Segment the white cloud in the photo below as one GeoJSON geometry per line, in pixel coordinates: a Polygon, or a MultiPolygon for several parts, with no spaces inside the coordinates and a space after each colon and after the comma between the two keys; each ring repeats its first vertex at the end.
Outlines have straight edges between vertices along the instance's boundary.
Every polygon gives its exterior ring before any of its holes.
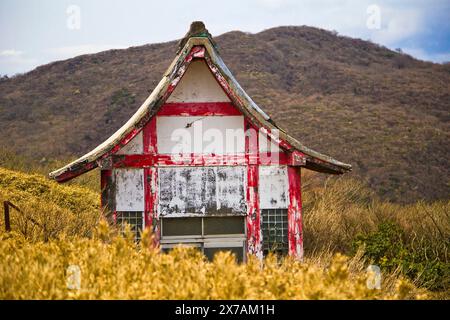
{"type": "Polygon", "coordinates": [[[38,65],[38,60],[34,58],[27,57],[23,51],[12,49],[8,49],[0,51],[0,70],[2,70],[2,74],[7,74],[12,75],[16,73],[21,73],[30,70],[38,65]]]}
{"type": "Polygon", "coordinates": [[[3,57],[13,57],[22,55],[23,53],[24,52],[13,49],[9,49],[1,51],[0,52],[0,56],[3,57]]]}
{"type": "Polygon", "coordinates": [[[417,9],[410,9],[394,10],[388,7],[381,7],[381,30],[373,30],[371,36],[372,40],[387,46],[390,46],[401,41],[417,35],[424,30],[424,24],[421,12],[417,9]]]}

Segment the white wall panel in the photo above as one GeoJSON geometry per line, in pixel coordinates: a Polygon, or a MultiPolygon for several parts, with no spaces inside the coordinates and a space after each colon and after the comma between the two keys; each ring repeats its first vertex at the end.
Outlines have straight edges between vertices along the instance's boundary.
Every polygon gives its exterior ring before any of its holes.
{"type": "Polygon", "coordinates": [[[183,153],[187,154],[191,153],[202,154],[226,154],[245,153],[244,116],[206,116],[208,117],[159,116],[157,120],[158,152],[164,154],[183,153]]]}
{"type": "Polygon", "coordinates": [[[287,166],[259,166],[259,189],[260,209],[275,209],[288,208],[289,200],[289,187],[287,171],[287,166]]]}
{"type": "Polygon", "coordinates": [[[212,74],[205,62],[200,60],[191,62],[186,72],[166,102],[229,102],[229,99],[212,74]]]}
{"type": "Polygon", "coordinates": [[[280,150],[278,144],[274,143],[273,141],[269,141],[267,138],[267,135],[266,135],[260,131],[259,132],[259,143],[258,141],[259,148],[259,152],[279,152],[280,150]]]}
{"type": "Polygon", "coordinates": [[[114,169],[116,188],[115,192],[116,204],[116,211],[144,211],[144,186],[143,169],[114,169]]]}
{"type": "Polygon", "coordinates": [[[245,214],[246,212],[245,194],[246,186],[246,171],[244,166],[229,166],[225,167],[161,167],[158,174],[159,182],[159,198],[158,202],[160,215],[165,217],[172,216],[200,215],[245,214]]]}
{"type": "Polygon", "coordinates": [[[116,154],[126,155],[135,154],[142,154],[143,152],[143,138],[142,131],[141,131],[131,140],[123,147],[121,149],[116,152],[116,154]]]}

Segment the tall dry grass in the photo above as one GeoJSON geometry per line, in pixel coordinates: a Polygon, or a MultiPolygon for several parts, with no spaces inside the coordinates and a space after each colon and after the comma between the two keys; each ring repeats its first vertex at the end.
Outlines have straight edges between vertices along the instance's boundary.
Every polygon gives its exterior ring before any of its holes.
{"type": "Polygon", "coordinates": [[[306,177],[303,191],[305,258],[302,263],[287,259],[280,262],[273,257],[266,259],[262,265],[253,260],[244,265],[237,265],[229,255],[219,255],[214,262],[209,262],[196,252],[184,249],[178,249],[169,254],[157,254],[157,250],[151,249],[149,235],[145,235],[140,246],[119,235],[116,230],[100,223],[99,194],[85,187],[60,185],[38,174],[28,174],[0,168],[0,200],[10,200],[20,207],[22,211],[46,227],[46,231],[27,222],[16,212],[12,212],[14,233],[6,234],[3,230],[3,214],[0,219],[0,298],[34,298],[54,299],[87,298],[214,299],[402,299],[431,297],[448,298],[448,272],[445,278],[445,266],[448,267],[449,203],[441,202],[401,206],[379,201],[362,183],[350,179],[330,179],[324,184],[317,182],[315,176],[306,177]],[[369,253],[378,245],[380,226],[387,222],[395,223],[401,236],[386,244],[397,250],[397,242],[402,243],[400,249],[415,256],[388,256],[393,253],[386,250],[386,262],[369,253]],[[367,289],[367,265],[374,262],[382,266],[382,290],[367,289]],[[79,265],[82,272],[82,289],[73,291],[66,288],[67,268],[71,264],[79,265]],[[408,271],[403,260],[414,266],[419,265],[434,272],[423,281],[418,273],[408,271]],[[429,292],[424,296],[424,287],[443,292],[438,296],[429,292]]]}
{"type": "Polygon", "coordinates": [[[237,264],[233,256],[228,253],[219,253],[211,263],[199,252],[191,248],[177,248],[167,254],[162,254],[150,245],[152,241],[151,236],[145,231],[141,244],[136,246],[129,232],[125,237],[112,236],[106,223],[100,223],[92,239],[80,238],[69,239],[64,237],[46,242],[32,243],[17,234],[2,235],[0,242],[0,299],[7,299],[414,299],[427,298],[427,294],[404,279],[396,278],[392,285],[381,290],[370,289],[366,284],[369,274],[356,270],[346,256],[335,255],[325,267],[312,261],[301,263],[288,258],[279,262],[275,256],[270,256],[261,263],[256,258],[252,258],[245,264],[237,264]],[[68,267],[75,265],[80,269],[80,287],[70,286],[68,267]]]}
{"type": "Polygon", "coordinates": [[[400,205],[379,200],[361,181],[345,178],[329,179],[323,184],[315,181],[316,177],[312,175],[306,177],[310,182],[304,186],[303,198],[304,202],[304,243],[306,255],[321,255],[325,252],[335,253],[339,252],[353,255],[359,248],[364,247],[367,260],[383,266],[392,271],[399,268],[419,285],[439,291],[446,291],[448,296],[450,289],[450,265],[449,260],[450,238],[450,201],[438,201],[431,203],[426,203],[422,201],[408,205],[400,205]]]}
{"type": "MultiPolygon", "coordinates": [[[[35,241],[56,238],[60,235],[78,236],[85,237],[90,235],[97,224],[101,215],[99,208],[99,195],[86,187],[61,185],[38,174],[28,174],[6,169],[0,167],[0,205],[5,201],[10,201],[19,208],[20,212],[14,209],[10,212],[11,222],[14,230],[24,235],[27,239],[35,241]]],[[[2,230],[4,226],[3,209],[0,218],[0,223],[2,230]]]]}

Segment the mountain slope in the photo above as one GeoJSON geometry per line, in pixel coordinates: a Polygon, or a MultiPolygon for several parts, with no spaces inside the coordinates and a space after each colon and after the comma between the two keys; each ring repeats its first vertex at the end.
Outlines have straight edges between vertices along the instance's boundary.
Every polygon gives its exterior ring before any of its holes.
{"type": "MultiPolygon", "coordinates": [[[[450,170],[448,165],[449,149],[450,66],[423,62],[366,41],[339,36],[324,30],[307,27],[278,27],[255,34],[230,32],[215,38],[222,57],[243,87],[262,108],[270,114],[279,125],[307,145],[355,166],[353,174],[364,178],[381,196],[395,201],[408,202],[420,198],[435,199],[448,197],[450,170]]],[[[26,74],[0,82],[0,145],[9,145],[18,152],[36,158],[59,158],[79,156],[99,144],[123,124],[136,110],[156,85],[175,54],[176,41],[82,56],[42,66],[26,74]]]]}

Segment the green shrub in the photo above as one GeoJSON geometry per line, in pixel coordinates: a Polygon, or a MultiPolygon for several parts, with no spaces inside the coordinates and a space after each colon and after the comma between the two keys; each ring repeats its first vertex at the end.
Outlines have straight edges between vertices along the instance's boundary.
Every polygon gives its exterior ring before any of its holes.
{"type": "Polygon", "coordinates": [[[399,225],[390,221],[379,223],[376,231],[366,234],[361,234],[357,236],[353,244],[355,251],[363,245],[365,252],[365,256],[372,260],[376,264],[385,269],[392,271],[399,268],[404,275],[417,282],[418,285],[434,290],[449,290],[449,273],[450,275],[449,263],[440,259],[439,255],[433,252],[433,244],[425,240],[420,246],[414,247],[412,243],[407,243],[404,232],[399,225]]]}

